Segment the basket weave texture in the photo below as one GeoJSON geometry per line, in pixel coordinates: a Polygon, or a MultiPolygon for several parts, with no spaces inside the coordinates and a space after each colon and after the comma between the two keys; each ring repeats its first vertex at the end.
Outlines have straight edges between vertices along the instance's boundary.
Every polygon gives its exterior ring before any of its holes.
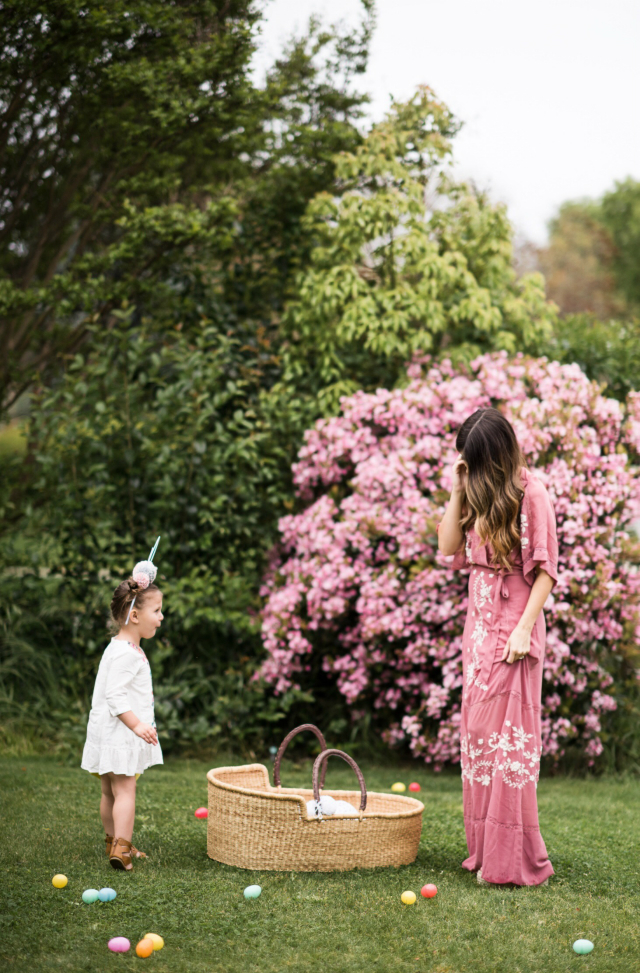
{"type": "Polygon", "coordinates": [[[340,751],[324,750],[315,761],[313,779],[314,789],[271,787],[267,768],[261,764],[215,768],[207,774],[209,792],[208,839],[207,850],[210,858],[226,864],[247,869],[311,871],[342,871],[359,868],[398,866],[413,863],[417,854],[421,831],[423,804],[414,798],[366,791],[361,773],[352,760],[340,751]],[[308,818],[306,802],[314,798],[318,800],[320,771],[326,769],[326,761],[329,755],[339,755],[356,769],[361,785],[358,791],[323,790],[323,794],[347,801],[357,808],[367,807],[353,817],[339,815],[308,818]]]}

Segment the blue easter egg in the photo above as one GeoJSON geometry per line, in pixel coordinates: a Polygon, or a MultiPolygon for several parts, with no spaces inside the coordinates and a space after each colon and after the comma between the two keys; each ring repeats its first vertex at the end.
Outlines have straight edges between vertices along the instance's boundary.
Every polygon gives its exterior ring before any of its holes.
{"type": "Polygon", "coordinates": [[[98,890],[94,889],[86,889],[82,894],[82,899],[84,903],[89,904],[96,902],[99,898],[99,894],[98,890]]]}
{"type": "Polygon", "coordinates": [[[579,939],[573,943],[573,950],[578,954],[584,955],[590,953],[594,949],[594,945],[591,941],[584,939],[579,939]]]}
{"type": "Polygon", "coordinates": [[[101,902],[109,902],[115,899],[117,894],[115,890],[109,887],[106,887],[101,889],[98,893],[98,897],[101,902]]]}
{"type": "Polygon", "coordinates": [[[247,899],[256,899],[260,896],[261,892],[261,887],[258,885],[252,885],[245,888],[244,893],[244,897],[247,899]]]}

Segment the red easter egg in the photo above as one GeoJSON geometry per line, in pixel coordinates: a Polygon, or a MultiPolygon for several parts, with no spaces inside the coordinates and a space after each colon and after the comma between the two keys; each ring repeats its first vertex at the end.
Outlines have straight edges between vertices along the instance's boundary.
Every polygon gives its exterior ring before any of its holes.
{"type": "Polygon", "coordinates": [[[409,784],[409,791],[414,792],[420,792],[421,788],[419,784],[417,782],[413,782],[409,784]]]}
{"type": "Polygon", "coordinates": [[[432,884],[427,884],[421,888],[421,895],[426,898],[430,898],[434,897],[437,893],[437,887],[432,884]]]}
{"type": "Polygon", "coordinates": [[[194,813],[196,818],[201,819],[206,819],[208,816],[208,809],[205,807],[199,807],[194,813]]]}

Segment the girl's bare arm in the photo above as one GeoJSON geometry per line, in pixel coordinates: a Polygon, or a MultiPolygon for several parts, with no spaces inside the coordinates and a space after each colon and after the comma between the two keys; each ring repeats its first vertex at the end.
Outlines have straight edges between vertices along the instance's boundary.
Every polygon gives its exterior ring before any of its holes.
{"type": "Polygon", "coordinates": [[[132,710],[123,713],[118,714],[118,718],[131,730],[142,739],[146,742],[154,745],[158,743],[157,730],[148,724],[141,721],[132,710]]]}

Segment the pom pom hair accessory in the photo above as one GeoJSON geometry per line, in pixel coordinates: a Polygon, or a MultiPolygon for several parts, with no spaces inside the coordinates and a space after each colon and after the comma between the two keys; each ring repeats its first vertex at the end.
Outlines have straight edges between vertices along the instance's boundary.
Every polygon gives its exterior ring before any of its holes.
{"type": "MultiPolygon", "coordinates": [[[[159,535],[151,551],[147,560],[139,562],[135,565],[132,574],[133,579],[141,589],[145,589],[154,582],[157,574],[157,568],[153,563],[153,559],[157,550],[161,535],[159,535]]],[[[137,595],[132,600],[126,619],[125,626],[128,624],[130,615],[135,603],[137,595]]]]}

